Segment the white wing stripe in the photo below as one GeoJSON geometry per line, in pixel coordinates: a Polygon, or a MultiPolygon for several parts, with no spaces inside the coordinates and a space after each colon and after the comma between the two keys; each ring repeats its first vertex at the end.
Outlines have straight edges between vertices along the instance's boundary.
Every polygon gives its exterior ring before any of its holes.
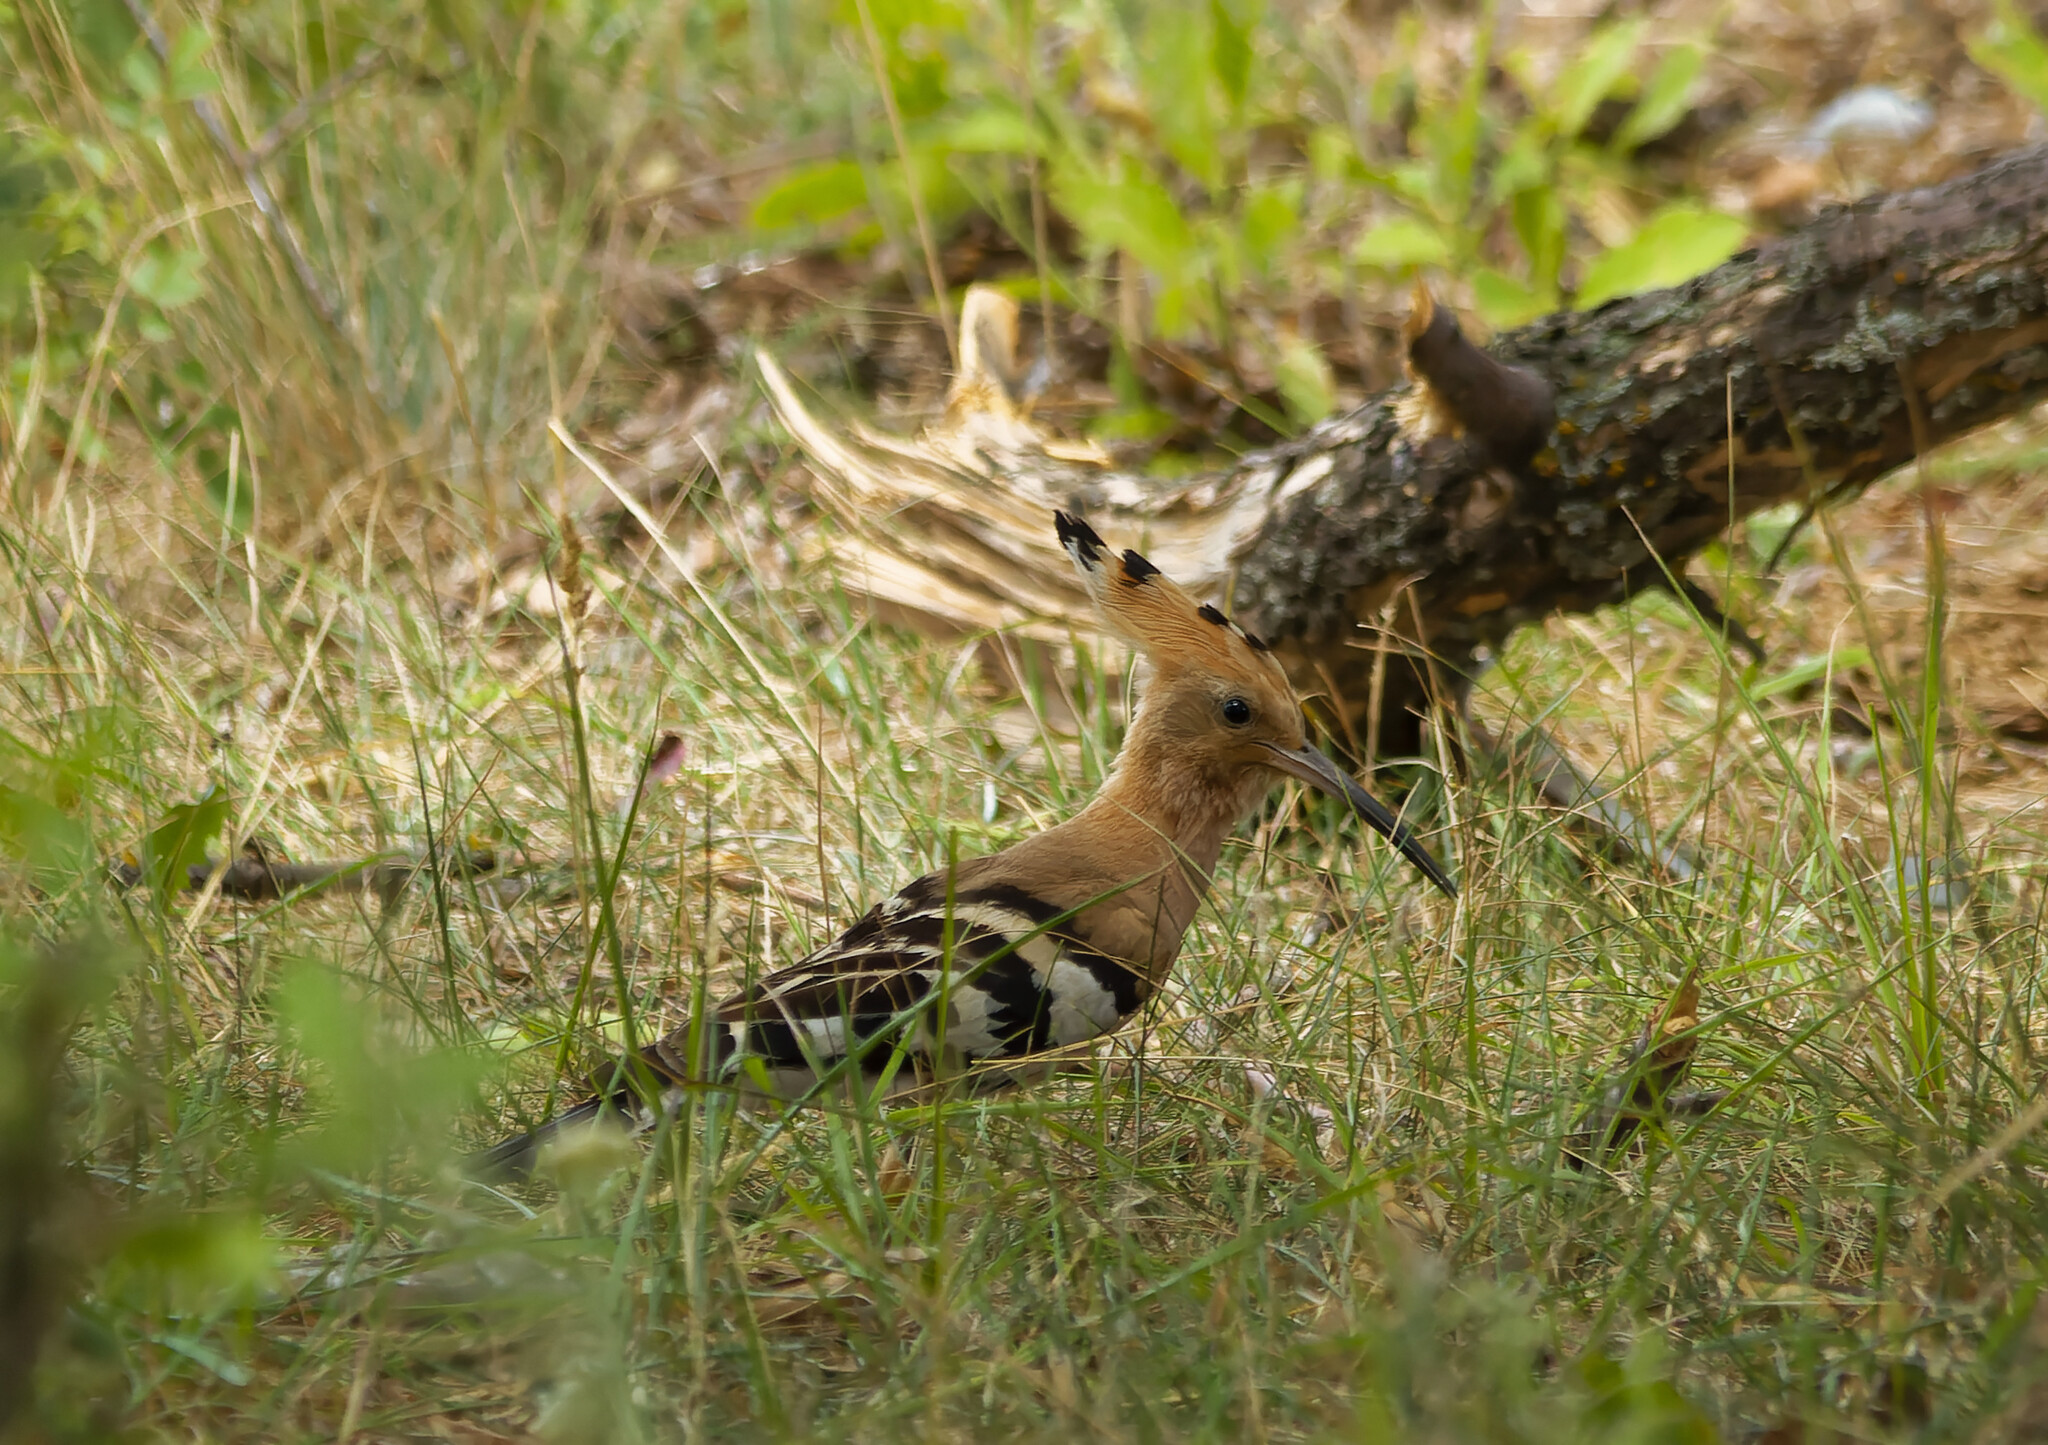
{"type": "Polygon", "coordinates": [[[1054,1044],[1063,1046],[1087,1041],[1114,1030],[1122,1022],[1114,996],[1086,969],[1062,955],[1054,962],[1046,983],[1050,996],[1051,1031],[1054,1044]]]}

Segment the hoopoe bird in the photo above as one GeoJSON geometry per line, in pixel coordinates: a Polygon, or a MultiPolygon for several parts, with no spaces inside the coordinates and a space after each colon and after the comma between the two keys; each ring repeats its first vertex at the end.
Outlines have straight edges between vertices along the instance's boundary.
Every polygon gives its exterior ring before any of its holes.
{"type": "Polygon", "coordinates": [[[671,1103],[689,1083],[725,1081],[747,1093],[801,1099],[836,1077],[877,1085],[965,1074],[977,1085],[1001,1085],[1037,1075],[1031,1057],[1104,1037],[1135,1016],[1168,975],[1204,896],[1228,833],[1285,775],[1344,799],[1446,895],[1457,896],[1451,877],[1403,824],[1308,741],[1304,714],[1278,661],[1259,639],[1191,596],[1135,551],[1113,552],[1085,521],[1058,512],[1057,532],[1104,620],[1151,666],[1110,778],[1076,817],[1003,850],[919,878],[868,912],[831,943],[720,1004],[699,1026],[683,1025],[642,1050],[586,1100],[537,1130],[508,1140],[473,1161],[481,1173],[524,1174],[547,1139],[566,1127],[611,1113],[644,1129],[656,1120],[631,1078],[655,1084],[671,1103]]]}

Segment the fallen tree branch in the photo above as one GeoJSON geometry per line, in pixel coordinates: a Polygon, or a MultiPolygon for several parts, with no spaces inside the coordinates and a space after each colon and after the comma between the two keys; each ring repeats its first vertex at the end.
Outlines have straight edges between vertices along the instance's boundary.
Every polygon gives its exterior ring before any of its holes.
{"type": "MultiPolygon", "coordinates": [[[[182,886],[188,891],[200,891],[218,874],[221,897],[248,902],[267,902],[318,889],[330,889],[343,894],[369,893],[388,906],[418,877],[433,870],[430,859],[407,853],[391,853],[334,861],[290,862],[274,856],[273,852],[252,838],[232,861],[210,857],[187,866],[182,886]]],[[[498,868],[494,850],[471,846],[446,860],[446,876],[480,879],[498,868]]],[[[133,857],[123,856],[108,867],[113,882],[123,889],[138,887],[144,880],[144,870],[133,857]]]]}
{"type": "MultiPolygon", "coordinates": [[[[1500,338],[1491,353],[1506,369],[1439,392],[1459,421],[1480,421],[1496,403],[1527,420],[1531,377],[1545,385],[1555,418],[1531,452],[1515,427],[1428,426],[1414,386],[1390,392],[1224,473],[1168,483],[1116,472],[1046,438],[999,385],[965,388],[979,400],[914,441],[836,432],[811,415],[788,378],[764,355],[762,375],[779,414],[815,464],[817,500],[841,525],[830,552],[848,586],[926,623],[966,631],[998,627],[1054,638],[1087,615],[1044,520],[1053,506],[1075,509],[1271,639],[1300,679],[1329,689],[1344,731],[1390,752],[1416,751],[1422,708],[1442,687],[1461,694],[1481,657],[1522,624],[1558,610],[1586,611],[1668,583],[1690,556],[1742,517],[1784,501],[1848,496],[1914,457],[1912,406],[1923,411],[1930,445],[2020,412],[2048,393],[2048,148],[2030,148],[1937,188],[1873,197],[1823,217],[1686,285],[1543,319],[1500,338]],[[1385,653],[1382,700],[1371,708],[1373,671],[1385,653]]],[[[1425,319],[1411,337],[1411,361],[1445,340],[1425,319]]]]}

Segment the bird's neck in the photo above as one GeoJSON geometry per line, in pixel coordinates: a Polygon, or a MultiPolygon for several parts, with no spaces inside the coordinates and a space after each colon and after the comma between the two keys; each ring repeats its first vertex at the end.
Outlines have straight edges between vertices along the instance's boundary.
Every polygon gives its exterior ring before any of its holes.
{"type": "Polygon", "coordinates": [[[1149,992],[1168,972],[1206,893],[1224,841],[1233,826],[1271,784],[1263,770],[1236,768],[1223,775],[1196,765],[1187,747],[1158,730],[1134,725],[1110,778],[1093,800],[1076,816],[997,855],[1022,884],[1049,901],[1080,909],[1073,930],[1097,948],[1140,969],[1149,992]]]}
{"type": "Polygon", "coordinates": [[[1271,779],[1260,769],[1233,768],[1226,772],[1205,768],[1171,740],[1142,728],[1142,713],[1101,792],[1076,819],[1130,837],[1134,852],[1156,853],[1162,862],[1170,856],[1195,874],[1198,890],[1206,887],[1224,842],[1238,820],[1248,812],[1271,785],[1271,779]]]}

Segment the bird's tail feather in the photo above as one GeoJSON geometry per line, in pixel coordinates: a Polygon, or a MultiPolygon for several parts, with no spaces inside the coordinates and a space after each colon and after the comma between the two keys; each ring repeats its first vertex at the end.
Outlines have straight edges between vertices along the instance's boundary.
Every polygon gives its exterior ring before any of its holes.
{"type": "MultiPolygon", "coordinates": [[[[644,1104],[628,1073],[631,1064],[622,1061],[590,1077],[591,1096],[529,1132],[508,1139],[469,1158],[465,1169],[473,1178],[521,1180],[531,1175],[544,1147],[566,1129],[610,1115],[634,1133],[652,1127],[659,1113],[644,1104]]],[[[658,1044],[640,1049],[637,1061],[649,1081],[667,1087],[679,1082],[658,1044]]]]}
{"type": "Polygon", "coordinates": [[[627,1113],[618,1099],[599,1096],[585,1100],[531,1131],[517,1135],[472,1156],[466,1164],[465,1172],[476,1178],[520,1180],[531,1176],[543,1148],[565,1129],[595,1120],[607,1112],[627,1113]]]}

